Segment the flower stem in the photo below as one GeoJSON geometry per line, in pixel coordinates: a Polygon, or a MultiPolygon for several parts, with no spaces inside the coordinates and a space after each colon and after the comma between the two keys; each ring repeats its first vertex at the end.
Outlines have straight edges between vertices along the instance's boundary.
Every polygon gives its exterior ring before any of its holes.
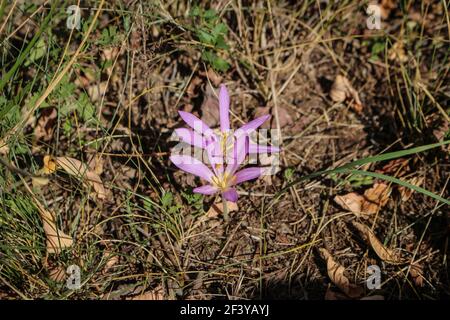
{"type": "Polygon", "coordinates": [[[229,221],[228,208],[227,200],[225,198],[223,194],[222,195],[223,209],[223,213],[224,221],[228,222],[229,221]]]}

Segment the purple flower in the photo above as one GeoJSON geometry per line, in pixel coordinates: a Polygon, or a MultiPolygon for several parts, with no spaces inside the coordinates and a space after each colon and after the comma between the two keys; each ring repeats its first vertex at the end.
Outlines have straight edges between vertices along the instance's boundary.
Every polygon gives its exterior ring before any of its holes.
{"type": "Polygon", "coordinates": [[[249,136],[254,131],[270,118],[270,115],[266,115],[253,120],[241,127],[233,133],[230,129],[229,111],[230,101],[229,94],[224,84],[220,86],[219,98],[220,118],[220,132],[216,133],[201,120],[193,114],[179,110],[180,117],[193,129],[181,128],[174,130],[181,140],[195,147],[201,148],[205,150],[207,155],[208,161],[212,168],[212,170],[204,163],[190,156],[184,155],[173,155],[169,158],[177,167],[184,171],[196,175],[210,183],[209,184],[195,188],[193,192],[210,195],[220,192],[226,200],[236,202],[238,197],[235,186],[242,182],[258,178],[266,169],[262,167],[250,167],[238,171],[239,167],[245,160],[247,154],[266,153],[272,153],[279,152],[279,147],[259,145],[250,141],[249,136]]]}

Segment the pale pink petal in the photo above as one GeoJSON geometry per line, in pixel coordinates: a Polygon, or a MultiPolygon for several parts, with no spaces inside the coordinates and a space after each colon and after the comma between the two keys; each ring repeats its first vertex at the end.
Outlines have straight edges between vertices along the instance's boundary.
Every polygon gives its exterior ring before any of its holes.
{"type": "Polygon", "coordinates": [[[229,112],[230,104],[230,100],[227,88],[223,83],[220,87],[219,96],[219,101],[220,121],[221,132],[226,132],[230,130],[229,112]]]}
{"type": "Polygon", "coordinates": [[[205,148],[207,144],[206,139],[200,134],[192,130],[185,128],[177,128],[179,129],[175,129],[175,131],[180,140],[189,144],[193,146],[201,148],[205,148]]]}
{"type": "Polygon", "coordinates": [[[215,138],[216,136],[211,128],[196,116],[188,112],[180,111],[178,111],[182,119],[192,128],[198,133],[199,133],[205,136],[205,138],[215,138]]]}
{"type": "Polygon", "coordinates": [[[213,142],[215,143],[210,143],[206,148],[208,158],[209,162],[211,165],[216,176],[220,176],[223,173],[224,169],[223,170],[224,164],[222,150],[221,150],[219,142],[213,142]]]}
{"type": "Polygon", "coordinates": [[[236,179],[235,178],[234,184],[238,184],[243,182],[246,181],[258,178],[263,172],[264,172],[265,168],[257,167],[249,167],[251,168],[246,168],[237,172],[235,175],[236,179]]]}
{"type": "Polygon", "coordinates": [[[240,135],[239,137],[235,137],[236,140],[231,151],[227,155],[227,167],[226,172],[229,174],[233,174],[239,167],[244,161],[247,155],[247,150],[249,149],[248,145],[249,141],[248,136],[244,135],[240,135]]]}
{"type": "Polygon", "coordinates": [[[238,131],[242,130],[248,134],[254,131],[266,121],[270,118],[270,115],[265,115],[260,117],[259,117],[245,124],[238,129],[238,131]]]}
{"type": "Polygon", "coordinates": [[[279,148],[275,146],[263,145],[259,145],[254,143],[250,143],[249,146],[248,153],[252,154],[269,153],[276,153],[280,152],[280,148],[279,148]]]}
{"type": "Polygon", "coordinates": [[[202,178],[212,183],[212,178],[214,174],[207,166],[198,160],[190,156],[184,155],[171,155],[170,159],[178,168],[186,172],[193,174],[202,178]]]}
{"type": "Polygon", "coordinates": [[[205,186],[198,187],[193,189],[194,194],[195,193],[199,193],[207,195],[211,195],[217,192],[218,190],[218,188],[211,185],[203,185],[205,186]]]}
{"type": "Polygon", "coordinates": [[[223,194],[224,198],[228,201],[235,202],[237,202],[238,198],[238,195],[235,189],[233,188],[228,188],[223,194]]]}

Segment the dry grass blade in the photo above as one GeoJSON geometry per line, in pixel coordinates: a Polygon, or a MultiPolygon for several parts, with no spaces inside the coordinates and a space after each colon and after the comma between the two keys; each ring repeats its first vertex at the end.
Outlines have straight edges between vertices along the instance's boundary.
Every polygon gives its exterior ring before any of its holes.
{"type": "Polygon", "coordinates": [[[355,284],[351,284],[348,278],[344,275],[345,269],[344,267],[334,260],[330,253],[325,248],[321,248],[320,251],[325,259],[327,264],[327,271],[328,275],[333,283],[349,297],[352,298],[356,298],[360,297],[363,293],[363,289],[355,284]]]}
{"type": "Polygon", "coordinates": [[[391,264],[404,264],[405,262],[401,257],[399,253],[391,249],[385,247],[381,242],[375,235],[370,228],[363,224],[353,221],[354,226],[363,236],[378,256],[384,261],[391,264]]]}

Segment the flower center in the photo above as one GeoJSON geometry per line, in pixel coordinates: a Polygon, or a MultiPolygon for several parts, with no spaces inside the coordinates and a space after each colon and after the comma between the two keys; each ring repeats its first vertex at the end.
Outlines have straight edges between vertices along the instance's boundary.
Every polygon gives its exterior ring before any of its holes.
{"type": "Polygon", "coordinates": [[[219,176],[215,176],[212,178],[212,182],[214,186],[215,186],[221,190],[226,190],[229,186],[233,184],[233,181],[237,178],[233,175],[228,174],[230,173],[224,172],[223,174],[219,176]]]}

